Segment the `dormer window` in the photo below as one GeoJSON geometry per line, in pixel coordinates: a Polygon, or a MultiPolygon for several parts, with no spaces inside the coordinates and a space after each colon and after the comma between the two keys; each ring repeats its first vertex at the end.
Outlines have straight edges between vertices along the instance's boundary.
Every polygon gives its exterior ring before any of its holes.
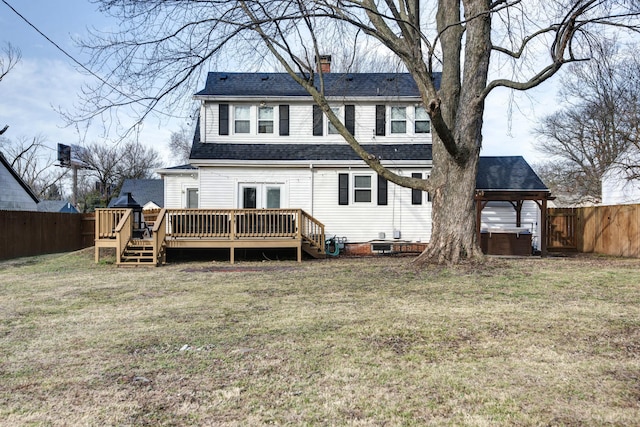
{"type": "MultiPolygon", "coordinates": [[[[332,135],[333,134],[339,134],[338,130],[337,129],[331,122],[327,120],[328,122],[328,134],[332,135]]],[[[337,116],[339,120],[342,120],[342,116],[341,109],[340,107],[331,107],[332,112],[337,116]]]]}
{"type": "Polygon", "coordinates": [[[274,131],[274,111],[273,107],[259,107],[258,112],[258,133],[263,134],[272,134],[274,131]]]}
{"type": "Polygon", "coordinates": [[[403,134],[407,132],[406,125],[406,107],[391,107],[391,134],[403,134]]]}
{"type": "Polygon", "coordinates": [[[430,133],[430,119],[425,107],[421,106],[417,106],[415,109],[415,123],[414,121],[415,130],[414,128],[416,134],[426,133],[430,133]]]}
{"type": "Polygon", "coordinates": [[[250,110],[251,112],[250,106],[235,106],[234,111],[234,132],[237,134],[246,134],[250,133],[250,110]]]}

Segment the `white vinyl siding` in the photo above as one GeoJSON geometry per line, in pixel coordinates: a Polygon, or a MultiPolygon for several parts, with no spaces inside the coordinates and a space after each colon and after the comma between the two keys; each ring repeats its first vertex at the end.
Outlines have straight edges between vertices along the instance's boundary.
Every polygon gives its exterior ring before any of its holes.
{"type": "Polygon", "coordinates": [[[240,192],[240,185],[261,185],[267,193],[271,187],[276,187],[269,184],[277,184],[281,191],[280,198],[281,208],[300,208],[309,212],[311,208],[311,172],[307,169],[271,168],[243,168],[221,167],[215,168],[201,167],[200,171],[202,184],[200,188],[200,208],[225,209],[241,207],[240,192]]]}
{"type": "Polygon", "coordinates": [[[199,181],[197,177],[197,170],[193,174],[167,175],[164,179],[164,204],[165,208],[186,208],[187,192],[187,188],[199,188],[199,181]]]}
{"type": "MultiPolygon", "coordinates": [[[[269,107],[273,107],[274,119],[272,133],[259,133],[258,114],[259,104],[251,104],[251,133],[247,134],[234,134],[233,112],[235,104],[229,101],[230,129],[230,135],[219,136],[218,103],[206,102],[201,116],[200,130],[202,142],[225,142],[236,143],[240,142],[255,143],[275,143],[344,144],[344,140],[340,134],[329,134],[326,116],[325,120],[326,135],[313,137],[313,115],[311,102],[289,101],[274,101],[269,103],[269,107]],[[280,136],[278,130],[278,110],[276,106],[282,104],[289,105],[289,136],[280,136]]],[[[376,102],[349,102],[344,104],[355,105],[355,136],[361,144],[390,143],[431,143],[431,133],[415,133],[413,121],[413,106],[407,110],[406,133],[392,134],[389,129],[390,121],[390,109],[393,104],[387,104],[387,131],[385,136],[375,136],[375,108],[376,102]]],[[[344,120],[344,105],[340,105],[340,116],[344,120]]]]}
{"type": "MultiPolygon", "coordinates": [[[[414,241],[428,242],[431,232],[431,202],[416,207],[411,205],[411,190],[388,182],[388,205],[376,205],[377,195],[376,175],[367,169],[356,170],[352,169],[318,169],[314,171],[314,185],[313,216],[325,224],[325,232],[327,236],[346,237],[350,243],[375,241],[380,237],[380,233],[384,233],[387,240],[393,240],[393,234],[396,230],[400,231],[402,241],[414,241]],[[342,173],[350,174],[350,198],[353,194],[354,175],[370,175],[372,180],[371,196],[373,203],[353,203],[351,199],[349,205],[338,205],[338,176],[342,173]]],[[[407,171],[402,171],[394,170],[407,176],[407,171]]],[[[427,170],[421,169],[420,172],[427,174],[427,170]]]]}

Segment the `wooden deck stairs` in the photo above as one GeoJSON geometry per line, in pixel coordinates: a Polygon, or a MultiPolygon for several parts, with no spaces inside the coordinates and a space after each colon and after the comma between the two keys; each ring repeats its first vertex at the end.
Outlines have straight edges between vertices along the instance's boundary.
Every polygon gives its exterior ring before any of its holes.
{"type": "Polygon", "coordinates": [[[127,244],[121,256],[120,264],[124,266],[132,266],[144,264],[149,265],[155,265],[157,261],[157,258],[154,253],[153,242],[148,239],[132,239],[127,244]]]}
{"type": "Polygon", "coordinates": [[[326,258],[325,248],[320,246],[312,241],[304,240],[302,243],[302,250],[306,253],[312,257],[316,259],[321,259],[326,258]]]}

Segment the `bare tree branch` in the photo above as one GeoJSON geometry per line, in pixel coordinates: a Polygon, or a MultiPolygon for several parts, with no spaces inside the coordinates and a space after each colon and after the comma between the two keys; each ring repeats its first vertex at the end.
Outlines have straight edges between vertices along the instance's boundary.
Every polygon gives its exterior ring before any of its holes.
{"type": "Polygon", "coordinates": [[[0,53],[0,82],[20,61],[22,56],[20,51],[21,50],[9,43],[5,43],[2,48],[2,50],[0,53]]]}

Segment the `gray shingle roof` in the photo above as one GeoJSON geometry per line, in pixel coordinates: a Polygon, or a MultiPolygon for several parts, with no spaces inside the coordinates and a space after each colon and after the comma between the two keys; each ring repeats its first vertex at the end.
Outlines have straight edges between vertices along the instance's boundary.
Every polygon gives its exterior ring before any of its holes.
{"type": "MultiPolygon", "coordinates": [[[[199,125],[195,132],[191,155],[191,160],[210,160],[285,161],[356,161],[360,159],[347,144],[259,144],[199,143],[199,125]]],[[[309,94],[286,73],[244,73],[210,72],[204,89],[195,96],[230,97],[251,97],[257,99],[261,97],[309,97],[309,94]]],[[[325,96],[358,97],[388,96],[407,97],[416,97],[421,96],[410,73],[330,73],[325,75],[325,96]]],[[[509,157],[480,157],[477,188],[484,190],[549,190],[521,156],[509,157]]],[[[432,160],[432,148],[430,144],[408,144],[390,144],[362,145],[366,150],[384,160],[432,160]]],[[[440,85],[441,73],[434,73],[436,88],[440,85]]]]}
{"type": "MultiPolygon", "coordinates": [[[[209,72],[207,78],[205,88],[195,94],[197,96],[258,97],[310,97],[307,91],[296,82],[286,73],[243,73],[209,72]]],[[[413,78],[409,73],[329,73],[324,75],[326,96],[357,97],[385,96],[412,97],[419,97],[420,94],[413,78]]],[[[439,88],[441,74],[434,72],[435,85],[439,88]]],[[[316,75],[315,86],[319,87],[319,79],[316,75]]]]}
{"type": "Polygon", "coordinates": [[[38,212],[51,212],[74,213],[78,213],[77,209],[69,202],[65,200],[43,200],[38,203],[38,212]]]}
{"type": "Polygon", "coordinates": [[[549,191],[546,186],[522,156],[508,156],[495,157],[480,157],[476,185],[477,190],[510,190],[533,191],[549,191]]]}
{"type": "MultiPolygon", "coordinates": [[[[161,179],[126,179],[124,182],[120,192],[120,196],[130,192],[137,203],[143,206],[150,201],[161,207],[164,207],[164,181],[161,179]]],[[[118,199],[114,198],[109,202],[109,208],[118,199]]]]}
{"type": "Polygon", "coordinates": [[[36,204],[40,202],[38,198],[28,184],[27,185],[24,181],[13,168],[10,163],[9,163],[0,151],[0,164],[3,165],[16,181],[25,191],[31,198],[36,204]]]}
{"type": "MultiPolygon", "coordinates": [[[[192,159],[197,160],[209,159],[214,160],[221,160],[272,161],[356,161],[360,159],[347,144],[261,144],[199,143],[194,145],[192,153],[192,159]]],[[[476,188],[483,190],[490,190],[549,191],[546,186],[529,165],[522,156],[507,156],[505,157],[480,157],[476,188]]],[[[366,150],[384,160],[403,161],[417,161],[432,160],[432,146],[428,144],[386,144],[384,145],[362,145],[366,150]]]]}
{"type": "MultiPolygon", "coordinates": [[[[199,143],[194,145],[191,155],[192,160],[208,159],[219,160],[276,161],[316,161],[325,160],[332,161],[361,160],[347,143],[341,144],[242,144],[220,143],[199,143]]],[[[383,160],[431,160],[432,156],[431,149],[431,144],[380,144],[376,145],[363,145],[364,149],[383,160]]]]}

